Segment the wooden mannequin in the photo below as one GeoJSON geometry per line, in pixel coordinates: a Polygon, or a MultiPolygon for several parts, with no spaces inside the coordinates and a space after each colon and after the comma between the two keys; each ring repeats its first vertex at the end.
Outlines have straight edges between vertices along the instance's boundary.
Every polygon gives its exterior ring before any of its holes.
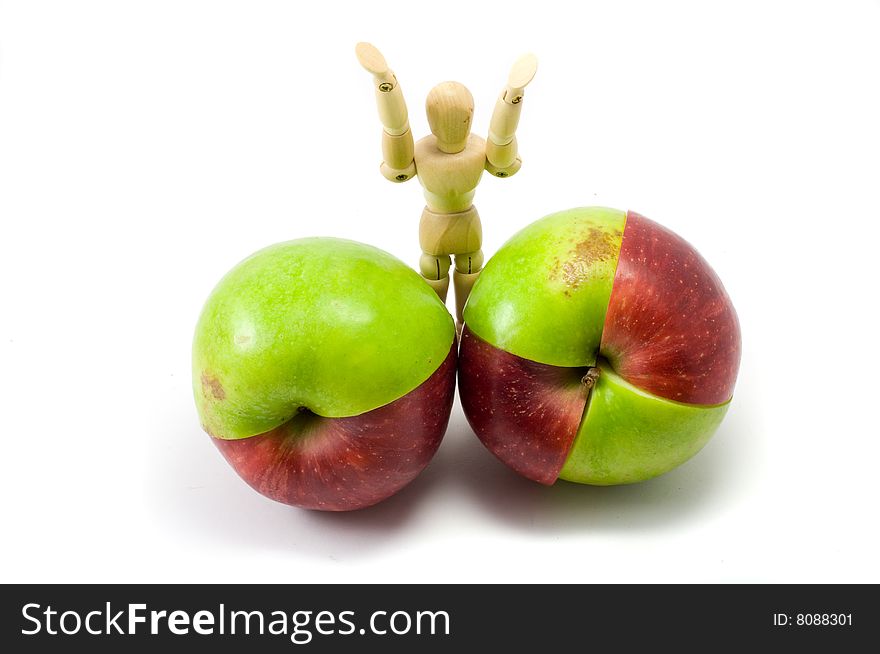
{"type": "Polygon", "coordinates": [[[414,144],[405,103],[398,81],[380,52],[369,43],[358,43],[356,52],[359,62],[373,76],[380,119],[384,128],[382,138],[383,161],[379,169],[385,178],[399,183],[418,175],[426,201],[419,228],[419,238],[422,251],[419,268],[422,275],[445,303],[449,285],[449,270],[455,258],[454,281],[457,321],[461,323],[464,305],[483,264],[481,223],[472,199],[484,169],[498,177],[509,177],[517,172],[521,165],[515,134],[520,115],[524,89],[536,74],[537,61],[534,55],[525,55],[515,63],[494,108],[487,141],[470,133],[474,107],[472,96],[466,87],[457,82],[444,82],[431,89],[426,102],[426,111],[432,134],[414,144]]]}

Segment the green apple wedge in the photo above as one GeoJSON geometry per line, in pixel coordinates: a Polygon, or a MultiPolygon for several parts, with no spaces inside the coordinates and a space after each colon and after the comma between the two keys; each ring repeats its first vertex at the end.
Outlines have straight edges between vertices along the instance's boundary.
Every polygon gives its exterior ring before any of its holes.
{"type": "Polygon", "coordinates": [[[654,396],[628,383],[615,373],[608,363],[600,360],[599,371],[589,396],[588,405],[575,439],[559,475],[564,480],[595,485],[610,485],[636,482],[662,474],[678,466],[696,454],[707,443],[718,427],[727,411],[729,402],[715,406],[693,406],[654,396]]]}
{"type": "Polygon", "coordinates": [[[604,208],[555,213],[526,227],[509,240],[487,263],[465,307],[464,318],[469,330],[496,347],[523,358],[557,366],[593,366],[598,354],[604,318],[610,297],[626,218],[625,212],[604,208]]]}

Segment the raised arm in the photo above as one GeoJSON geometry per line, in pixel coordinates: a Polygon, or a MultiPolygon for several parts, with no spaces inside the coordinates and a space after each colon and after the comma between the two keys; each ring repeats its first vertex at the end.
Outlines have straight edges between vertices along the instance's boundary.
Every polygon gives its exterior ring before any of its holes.
{"type": "Polygon", "coordinates": [[[524,89],[534,77],[537,69],[537,58],[532,54],[527,54],[516,61],[510,72],[507,83],[496,102],[490,124],[487,146],[487,160],[486,169],[492,174],[498,177],[506,177],[514,174],[520,169],[521,160],[518,154],[517,143],[515,135],[521,112],[524,89]]]}
{"type": "Polygon", "coordinates": [[[356,55],[361,65],[372,74],[380,120],[383,126],[382,144],[383,160],[380,169],[384,177],[394,182],[403,182],[415,176],[413,137],[409,127],[407,110],[403,95],[395,75],[389,68],[382,54],[372,45],[362,41],[356,45],[356,55]]]}

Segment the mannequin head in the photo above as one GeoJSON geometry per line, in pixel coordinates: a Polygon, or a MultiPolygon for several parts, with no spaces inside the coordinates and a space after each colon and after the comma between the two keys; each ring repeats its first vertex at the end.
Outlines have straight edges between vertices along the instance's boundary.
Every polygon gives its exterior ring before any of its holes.
{"type": "Polygon", "coordinates": [[[474,108],[473,97],[465,86],[457,82],[444,82],[434,87],[429,93],[426,102],[426,109],[429,125],[432,133],[436,138],[438,147],[442,152],[455,153],[460,152],[465,148],[470,132],[474,108]]]}

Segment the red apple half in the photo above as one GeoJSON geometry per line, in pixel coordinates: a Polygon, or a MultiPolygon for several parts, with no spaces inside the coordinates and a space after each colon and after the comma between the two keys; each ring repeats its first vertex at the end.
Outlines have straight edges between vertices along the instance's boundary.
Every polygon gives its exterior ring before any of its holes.
{"type": "Polygon", "coordinates": [[[391,255],[369,246],[339,239],[313,238],[278,244],[255,253],[228,273],[209,296],[197,325],[193,349],[193,389],[202,426],[237,473],[257,491],[277,501],[306,508],[339,511],[366,507],[391,496],[415,478],[433,457],[443,437],[451,410],[455,386],[456,346],[454,322],[442,302],[419,275],[391,255]]]}
{"type": "Polygon", "coordinates": [[[507,242],[488,262],[467,303],[459,357],[459,390],[466,417],[483,444],[502,461],[525,477],[549,485],[561,479],[600,485],[637,482],[669,471],[698,452],[716,430],[729,406],[738,372],[741,349],[739,324],[732,303],[716,274],[691,245],[667,229],[636,213],[590,206],[552,214],[528,226],[507,242]]]}

